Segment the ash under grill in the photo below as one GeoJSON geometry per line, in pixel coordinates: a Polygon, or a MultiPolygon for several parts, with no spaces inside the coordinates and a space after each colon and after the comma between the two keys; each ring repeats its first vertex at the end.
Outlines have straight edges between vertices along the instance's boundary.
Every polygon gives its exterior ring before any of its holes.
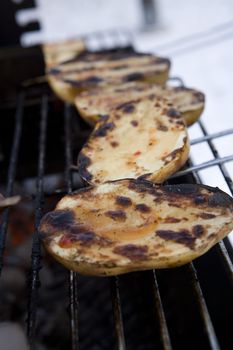
{"type": "MultiPolygon", "coordinates": [[[[104,278],[84,277],[64,269],[47,256],[41,247],[38,237],[38,226],[42,215],[53,207],[62,195],[83,186],[74,166],[79,150],[90,132],[89,128],[78,116],[77,112],[70,105],[64,105],[53,96],[45,85],[20,90],[15,103],[2,106],[2,126],[0,131],[2,152],[2,168],[5,168],[6,188],[5,195],[24,194],[26,204],[32,207],[34,224],[33,235],[29,238],[31,251],[30,266],[24,267],[27,289],[22,295],[23,305],[16,315],[7,317],[2,314],[1,321],[14,320],[20,323],[27,333],[30,349],[94,349],[146,350],[155,349],[230,349],[232,345],[231,322],[233,315],[233,303],[232,294],[233,278],[232,249],[227,238],[193,263],[174,269],[133,273],[118,277],[104,278]]],[[[199,171],[204,168],[218,165],[232,194],[232,181],[223,164],[233,159],[233,155],[221,159],[211,140],[233,133],[233,130],[222,131],[213,135],[208,135],[203,124],[199,122],[203,136],[192,141],[192,145],[203,142],[208,143],[214,157],[210,162],[197,165],[192,165],[173,176],[169,183],[200,182],[199,171]]],[[[7,209],[3,212],[0,239],[0,267],[3,274],[8,265],[18,266],[21,260],[14,261],[8,240],[10,235],[11,211],[7,209]]],[[[1,299],[0,308],[4,307],[1,299]]]]}

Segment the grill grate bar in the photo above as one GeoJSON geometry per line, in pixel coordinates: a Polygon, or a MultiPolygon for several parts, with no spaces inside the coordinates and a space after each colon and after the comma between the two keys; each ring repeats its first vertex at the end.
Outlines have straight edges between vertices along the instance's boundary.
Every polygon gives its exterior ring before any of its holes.
{"type": "MultiPolygon", "coordinates": [[[[229,277],[232,284],[233,286],[233,265],[223,241],[221,241],[216,245],[219,255],[220,253],[221,258],[227,269],[228,277],[229,277]]],[[[225,164],[219,164],[219,168],[230,190],[232,195],[233,195],[233,182],[227,170],[224,165],[225,164]]],[[[219,156],[218,152],[211,139],[207,140],[209,146],[215,157],[219,157],[219,156]]],[[[201,121],[199,121],[199,125],[204,135],[207,135],[207,131],[205,127],[201,121]]]]}
{"type": "Polygon", "coordinates": [[[220,137],[229,135],[233,133],[233,128],[225,130],[215,133],[211,134],[207,134],[207,133],[203,131],[206,129],[202,129],[203,125],[200,121],[199,124],[201,128],[204,133],[204,136],[191,140],[190,145],[194,145],[202,142],[212,140],[220,137]]]}
{"type": "Polygon", "coordinates": [[[195,300],[197,301],[204,328],[206,334],[208,338],[209,344],[211,349],[216,350],[220,350],[220,348],[210,316],[207,307],[201,288],[197,275],[196,271],[192,262],[185,266],[187,266],[189,273],[191,277],[191,281],[193,288],[194,292],[196,296],[195,300]]]}
{"type": "Polygon", "coordinates": [[[125,338],[124,334],[124,330],[122,318],[121,303],[120,299],[119,284],[119,278],[117,277],[110,277],[111,289],[112,303],[114,320],[115,322],[115,329],[117,337],[118,345],[118,350],[126,350],[125,338]]]}
{"type": "Polygon", "coordinates": [[[156,310],[159,321],[159,330],[161,342],[164,350],[171,350],[172,348],[168,330],[165,316],[163,308],[160,294],[156,275],[155,270],[153,270],[153,284],[152,286],[154,295],[156,310]]]}
{"type": "MultiPolygon", "coordinates": [[[[18,155],[22,130],[23,111],[24,105],[24,93],[20,93],[17,102],[15,117],[15,127],[12,146],[8,171],[6,193],[6,197],[10,197],[13,193],[14,183],[15,178],[18,155]]],[[[0,237],[0,275],[2,270],[3,264],[3,256],[5,247],[7,230],[10,210],[9,208],[4,210],[2,217],[2,221],[0,237]]]]}
{"type": "Polygon", "coordinates": [[[216,158],[212,160],[196,165],[190,167],[184,170],[182,170],[176,173],[169,178],[175,178],[186,175],[195,171],[197,171],[205,169],[216,165],[220,165],[226,162],[233,161],[233,155],[229,155],[231,156],[228,156],[220,158],[216,158]]]}
{"type": "MultiPolygon", "coordinates": [[[[70,320],[71,342],[71,350],[77,350],[79,346],[78,345],[79,341],[78,324],[78,294],[77,277],[77,273],[70,271],[69,276],[69,282],[70,304],[70,320]]],[[[70,193],[72,192],[72,175],[70,169],[72,162],[72,155],[71,132],[71,107],[69,104],[65,104],[64,122],[65,124],[65,181],[66,179],[67,192],[70,193]]]]}
{"type": "Polygon", "coordinates": [[[38,295],[38,289],[40,285],[39,272],[41,267],[40,263],[41,259],[41,253],[39,237],[39,225],[42,214],[42,210],[44,201],[43,186],[43,181],[45,166],[46,144],[47,129],[48,107],[48,100],[46,94],[42,98],[41,107],[41,111],[40,132],[38,144],[39,153],[38,162],[38,170],[36,184],[37,192],[36,190],[35,207],[35,230],[33,236],[31,259],[30,289],[30,294],[28,304],[27,332],[31,350],[35,348],[34,341],[35,341],[36,319],[36,315],[38,295]]]}

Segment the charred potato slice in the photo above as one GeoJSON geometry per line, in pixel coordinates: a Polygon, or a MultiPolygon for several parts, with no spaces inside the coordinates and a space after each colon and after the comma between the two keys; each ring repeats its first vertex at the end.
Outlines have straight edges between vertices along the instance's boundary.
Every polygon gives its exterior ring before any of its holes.
{"type": "Polygon", "coordinates": [[[124,51],[113,54],[114,53],[90,53],[86,52],[75,59],[61,64],[47,71],[48,80],[52,88],[59,97],[64,100],[70,102],[74,102],[74,97],[81,92],[96,87],[96,88],[116,85],[133,81],[140,81],[146,83],[155,83],[162,84],[167,81],[170,65],[170,61],[167,59],[147,54],[141,54],[133,52],[128,52],[124,51]]]}
{"type": "Polygon", "coordinates": [[[233,201],[231,197],[217,188],[193,184],[158,186],[146,181],[132,180],[121,180],[107,183],[94,187],[88,187],[65,197],[58,203],[55,210],[45,215],[40,224],[40,235],[45,247],[53,256],[57,260],[68,268],[83,274],[100,276],[121,274],[133,271],[157,268],[167,268],[179,266],[189,262],[206,252],[233,229],[233,201]]]}
{"type": "Polygon", "coordinates": [[[165,98],[173,102],[173,103],[185,119],[185,121],[188,126],[194,123],[200,116],[204,108],[204,94],[196,90],[184,87],[161,86],[154,84],[143,84],[139,82],[133,82],[111,87],[107,87],[100,89],[93,89],[83,92],[76,97],[75,104],[80,114],[89,124],[94,125],[100,120],[101,115],[109,114],[112,109],[117,105],[125,103],[131,100],[148,96],[161,97],[165,98]]]}
{"type": "Polygon", "coordinates": [[[184,164],[188,157],[189,151],[189,145],[187,131],[181,114],[167,101],[163,99],[155,99],[150,97],[120,105],[113,110],[109,116],[105,116],[104,121],[98,123],[87,142],[79,154],[78,161],[79,172],[83,179],[92,184],[96,184],[111,180],[116,180],[126,178],[134,178],[143,177],[157,183],[161,183],[180,168],[184,164]]]}
{"type": "Polygon", "coordinates": [[[80,39],[72,39],[74,40],[70,40],[53,43],[45,44],[42,47],[42,51],[43,49],[45,63],[47,68],[55,66],[62,62],[69,60],[73,58],[78,55],[85,50],[85,46],[84,42],[80,39]]]}

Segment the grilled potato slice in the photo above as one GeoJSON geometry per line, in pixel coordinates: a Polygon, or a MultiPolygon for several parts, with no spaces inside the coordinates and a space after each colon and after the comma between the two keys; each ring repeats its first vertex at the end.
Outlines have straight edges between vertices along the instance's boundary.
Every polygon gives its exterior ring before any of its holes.
{"type": "Polygon", "coordinates": [[[61,64],[49,70],[48,71],[48,80],[52,88],[59,97],[64,100],[73,103],[76,95],[83,91],[87,90],[94,87],[99,87],[116,85],[133,81],[139,81],[149,83],[155,83],[162,84],[167,81],[170,66],[170,62],[168,59],[146,54],[141,54],[130,51],[122,50],[117,52],[95,53],[85,52],[75,59],[61,64]]]}
{"type": "Polygon", "coordinates": [[[79,172],[83,179],[92,184],[96,184],[111,180],[116,180],[126,178],[134,178],[143,177],[157,183],[161,183],[180,168],[184,164],[188,157],[189,151],[189,145],[187,131],[181,114],[173,107],[171,103],[163,99],[156,99],[152,96],[120,105],[110,112],[110,116],[105,116],[104,120],[97,124],[89,139],[79,154],[78,161],[79,172]]]}
{"type": "Polygon", "coordinates": [[[71,39],[73,40],[60,41],[60,42],[45,44],[42,47],[42,51],[43,49],[45,63],[47,68],[49,68],[57,65],[62,62],[69,60],[75,57],[85,50],[85,46],[84,42],[80,39],[71,39]]]}
{"type": "Polygon", "coordinates": [[[188,126],[194,123],[200,116],[204,108],[204,94],[196,90],[184,87],[161,86],[154,84],[143,84],[139,82],[132,82],[116,86],[111,86],[100,89],[93,89],[83,92],[76,97],[75,104],[80,114],[89,124],[94,125],[99,121],[101,115],[109,114],[111,110],[117,105],[125,103],[131,100],[147,96],[162,97],[172,101],[173,103],[185,119],[186,123],[188,126]]]}
{"type": "Polygon", "coordinates": [[[53,256],[57,260],[68,268],[83,274],[100,276],[121,274],[133,271],[157,268],[167,268],[179,266],[189,262],[206,252],[233,229],[233,199],[219,189],[206,186],[191,184],[159,186],[147,181],[131,180],[124,180],[105,183],[98,186],[85,188],[71,195],[64,197],[57,205],[55,210],[45,215],[40,223],[40,235],[45,247],[53,256]]]}

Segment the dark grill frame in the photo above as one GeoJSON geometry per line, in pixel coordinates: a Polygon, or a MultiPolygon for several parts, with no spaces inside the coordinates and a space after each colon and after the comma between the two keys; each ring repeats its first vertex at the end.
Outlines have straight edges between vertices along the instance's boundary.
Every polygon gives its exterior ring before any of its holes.
{"type": "MultiPolygon", "coordinates": [[[[36,314],[38,297],[40,282],[39,273],[41,266],[41,249],[38,234],[38,228],[41,217],[46,194],[43,188],[44,182],[47,133],[49,110],[48,112],[49,98],[48,94],[43,91],[40,103],[41,113],[38,147],[37,193],[35,199],[35,231],[33,237],[31,260],[31,274],[29,284],[30,297],[28,303],[28,309],[27,330],[30,348],[35,350],[36,318],[36,314]]],[[[218,165],[232,194],[233,194],[232,181],[224,165],[228,161],[233,161],[233,156],[225,157],[221,158],[218,153],[212,141],[215,138],[233,134],[233,129],[219,132],[212,135],[208,135],[203,122],[198,122],[204,136],[190,142],[192,145],[203,142],[207,142],[214,156],[214,160],[201,164],[192,166],[175,174],[173,178],[180,177],[191,173],[196,182],[201,182],[198,171],[207,167],[218,165]]],[[[202,325],[209,348],[216,350],[221,349],[211,320],[211,319],[194,264],[191,263],[186,266],[189,276],[202,325]]],[[[20,142],[22,134],[24,101],[28,91],[25,90],[19,94],[16,106],[15,123],[15,128],[8,172],[6,196],[12,196],[13,192],[20,142]]],[[[64,152],[65,156],[64,173],[66,185],[66,193],[71,193],[73,189],[72,172],[76,171],[72,163],[71,121],[72,107],[66,103],[64,106],[64,152]]],[[[70,304],[69,308],[70,318],[71,350],[77,350],[79,347],[79,333],[78,312],[79,308],[78,295],[78,274],[70,271],[69,278],[69,284],[70,304]]],[[[156,308],[155,312],[158,320],[160,338],[158,341],[160,348],[167,350],[172,350],[171,341],[158,283],[157,275],[157,271],[151,271],[153,281],[151,286],[153,293],[156,308]]],[[[124,331],[119,283],[120,277],[110,277],[113,315],[117,340],[117,349],[122,350],[127,349],[124,331]]],[[[231,283],[233,286],[233,265],[225,245],[223,241],[216,245],[217,251],[221,258],[231,283]]],[[[0,270],[2,270],[3,264],[3,259],[9,215],[9,209],[6,209],[3,214],[3,221],[1,229],[0,242],[0,270]]]]}

